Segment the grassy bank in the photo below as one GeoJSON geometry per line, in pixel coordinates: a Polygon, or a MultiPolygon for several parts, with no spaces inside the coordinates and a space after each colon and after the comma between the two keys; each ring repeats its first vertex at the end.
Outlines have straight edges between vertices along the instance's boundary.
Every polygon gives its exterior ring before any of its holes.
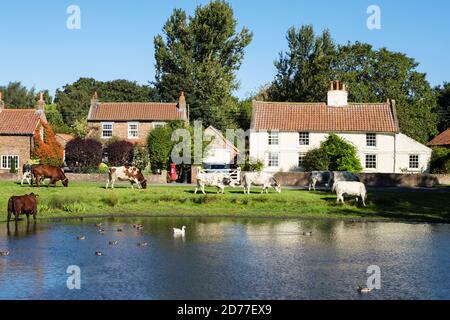
{"type": "Polygon", "coordinates": [[[442,190],[434,191],[405,190],[399,191],[369,191],[367,207],[357,206],[354,199],[348,199],[345,205],[335,203],[336,196],[331,193],[284,189],[280,195],[272,190],[268,195],[260,195],[260,188],[253,188],[251,195],[244,195],[242,188],[226,189],[226,195],[217,195],[214,188],[207,189],[208,195],[194,194],[194,186],[151,186],[146,190],[131,190],[128,185],[117,185],[115,190],[105,190],[102,183],[71,183],[69,188],[64,188],[59,184],[56,188],[52,187],[33,188],[10,182],[0,182],[0,206],[2,213],[0,221],[5,221],[7,201],[11,195],[19,195],[32,192],[39,194],[39,215],[41,219],[49,218],[112,215],[180,216],[184,215],[195,216],[268,217],[355,219],[385,220],[385,219],[436,222],[450,222],[450,193],[442,190]]]}

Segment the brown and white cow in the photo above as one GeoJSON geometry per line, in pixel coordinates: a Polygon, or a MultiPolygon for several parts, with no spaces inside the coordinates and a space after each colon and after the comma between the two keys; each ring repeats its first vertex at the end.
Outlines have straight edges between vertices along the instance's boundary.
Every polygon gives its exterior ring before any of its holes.
{"type": "Polygon", "coordinates": [[[29,219],[29,215],[33,215],[34,220],[36,220],[37,212],[37,197],[34,193],[30,193],[22,196],[13,196],[9,199],[8,203],[7,216],[7,222],[9,222],[11,218],[12,214],[14,214],[16,223],[17,222],[20,214],[25,214],[27,217],[27,222],[29,219]]]}
{"type": "Polygon", "coordinates": [[[33,178],[35,185],[39,187],[41,179],[50,179],[49,185],[56,185],[56,182],[61,181],[64,187],[68,186],[69,181],[61,168],[49,165],[44,165],[41,164],[37,165],[33,165],[31,170],[33,178]]]}
{"type": "Polygon", "coordinates": [[[109,172],[108,181],[106,185],[106,190],[110,185],[113,189],[116,180],[125,181],[130,181],[132,188],[134,183],[140,188],[147,189],[147,181],[144,177],[140,170],[136,167],[132,166],[122,166],[120,167],[110,167],[109,172]]]}

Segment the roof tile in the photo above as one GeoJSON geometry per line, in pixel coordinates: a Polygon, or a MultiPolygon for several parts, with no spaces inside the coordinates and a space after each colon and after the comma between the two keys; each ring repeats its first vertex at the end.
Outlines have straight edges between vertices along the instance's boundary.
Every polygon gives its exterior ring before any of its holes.
{"type": "Polygon", "coordinates": [[[88,119],[90,121],[141,121],[164,120],[183,120],[183,112],[180,112],[176,103],[146,103],[126,102],[124,103],[100,103],[90,111],[91,113],[88,119]]]}
{"type": "Polygon", "coordinates": [[[450,145],[450,129],[448,129],[446,130],[431,140],[427,145],[430,146],[441,146],[450,145]]]}
{"type": "Polygon", "coordinates": [[[25,135],[30,135],[34,134],[34,132],[42,115],[40,111],[33,109],[5,109],[0,112],[0,134],[25,135]]]}

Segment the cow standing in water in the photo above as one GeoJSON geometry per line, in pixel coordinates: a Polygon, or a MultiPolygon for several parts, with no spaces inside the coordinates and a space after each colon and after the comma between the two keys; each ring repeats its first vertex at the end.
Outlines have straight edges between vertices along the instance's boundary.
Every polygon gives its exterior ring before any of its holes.
{"type": "Polygon", "coordinates": [[[61,168],[49,165],[33,165],[31,170],[33,178],[37,187],[39,187],[41,179],[46,179],[46,178],[50,179],[49,185],[56,185],[56,182],[61,181],[64,187],[68,186],[69,181],[61,168]]]}
{"type": "Polygon", "coordinates": [[[37,196],[33,193],[21,196],[13,196],[9,199],[8,203],[7,216],[7,222],[9,223],[12,215],[14,214],[16,223],[17,222],[20,214],[25,214],[27,217],[27,221],[29,221],[29,215],[33,215],[33,219],[36,220],[37,212],[37,196]]]}
{"type": "Polygon", "coordinates": [[[106,190],[110,185],[113,190],[116,180],[124,181],[128,181],[131,183],[131,187],[134,188],[132,184],[137,184],[138,188],[147,189],[147,181],[144,177],[140,170],[136,167],[132,166],[122,166],[120,167],[110,167],[108,175],[108,181],[106,185],[106,190]]]}

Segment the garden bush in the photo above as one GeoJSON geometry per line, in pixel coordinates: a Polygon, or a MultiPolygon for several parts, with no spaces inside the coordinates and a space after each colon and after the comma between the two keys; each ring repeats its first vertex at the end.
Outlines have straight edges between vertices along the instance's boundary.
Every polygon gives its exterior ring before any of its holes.
{"type": "Polygon", "coordinates": [[[432,150],[432,154],[430,164],[431,172],[434,173],[441,174],[450,173],[450,149],[448,148],[438,147],[434,147],[432,150]]]}
{"type": "Polygon", "coordinates": [[[97,169],[102,160],[102,145],[99,141],[92,139],[88,139],[76,138],[66,144],[66,162],[69,167],[75,171],[80,172],[86,172],[93,169],[97,169]]]}
{"type": "Polygon", "coordinates": [[[142,147],[138,146],[140,147],[135,147],[133,151],[133,163],[131,163],[142,171],[146,170],[148,167],[150,162],[149,157],[148,149],[146,147],[142,147]]]}
{"type": "Polygon", "coordinates": [[[328,169],[329,163],[329,159],[328,155],[325,151],[325,150],[319,148],[315,148],[307,152],[303,160],[303,169],[306,171],[327,171],[328,169]]]}
{"type": "Polygon", "coordinates": [[[116,166],[131,165],[133,160],[133,153],[134,145],[127,141],[121,140],[111,142],[106,148],[106,150],[108,157],[108,162],[110,166],[116,166]]]}
{"type": "Polygon", "coordinates": [[[51,126],[46,123],[42,122],[41,123],[44,133],[42,138],[40,127],[36,128],[34,135],[34,148],[32,153],[32,157],[40,159],[40,163],[43,164],[55,166],[60,167],[63,165],[63,160],[64,150],[62,146],[56,141],[56,136],[51,127],[51,126]]]}

